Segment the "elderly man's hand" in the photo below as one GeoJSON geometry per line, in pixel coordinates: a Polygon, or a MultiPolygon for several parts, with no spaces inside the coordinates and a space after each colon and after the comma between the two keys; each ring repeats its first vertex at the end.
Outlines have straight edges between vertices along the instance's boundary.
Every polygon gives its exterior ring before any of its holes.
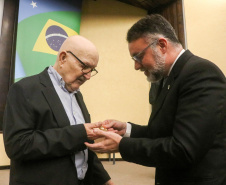
{"type": "Polygon", "coordinates": [[[87,134],[87,138],[90,140],[94,140],[98,138],[99,138],[93,131],[94,128],[100,128],[102,124],[100,123],[102,122],[97,122],[95,123],[85,123],[84,126],[87,134]]]}
{"type": "Polygon", "coordinates": [[[113,185],[115,184],[111,181],[113,180],[111,180],[107,181],[104,185],[113,185]]]}
{"type": "Polygon", "coordinates": [[[102,153],[107,153],[118,152],[119,150],[119,144],[122,138],[121,136],[113,132],[109,132],[103,131],[99,129],[93,129],[93,131],[97,137],[104,137],[105,139],[99,142],[91,144],[86,142],[85,143],[86,146],[91,150],[95,152],[102,153]]]}

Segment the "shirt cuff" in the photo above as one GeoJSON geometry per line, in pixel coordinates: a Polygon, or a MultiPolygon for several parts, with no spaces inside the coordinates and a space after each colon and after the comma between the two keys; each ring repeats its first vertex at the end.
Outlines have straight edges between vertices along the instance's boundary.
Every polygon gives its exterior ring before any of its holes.
{"type": "Polygon", "coordinates": [[[126,125],[127,123],[126,133],[122,136],[125,137],[130,137],[131,133],[132,125],[131,124],[127,122],[126,125]]]}

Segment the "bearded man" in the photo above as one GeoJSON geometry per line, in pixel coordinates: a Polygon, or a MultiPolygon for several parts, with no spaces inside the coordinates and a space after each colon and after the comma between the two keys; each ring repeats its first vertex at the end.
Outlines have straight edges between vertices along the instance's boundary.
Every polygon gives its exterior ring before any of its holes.
{"type": "Polygon", "coordinates": [[[194,55],[188,50],[184,50],[175,33],[174,29],[166,19],[159,15],[154,14],[141,19],[131,27],[127,34],[127,38],[130,54],[135,63],[135,69],[143,71],[150,82],[159,84],[153,86],[150,94],[150,98],[152,105],[152,112],[147,126],[142,126],[132,123],[109,120],[104,121],[103,126],[108,129],[113,129],[118,130],[118,134],[111,132],[106,132],[99,130],[95,130],[96,135],[107,138],[101,142],[93,144],[85,143],[89,148],[96,152],[119,152],[124,160],[142,165],[156,168],[155,185],[226,185],[226,102],[226,83],[225,76],[217,66],[211,62],[207,60],[194,55]]]}

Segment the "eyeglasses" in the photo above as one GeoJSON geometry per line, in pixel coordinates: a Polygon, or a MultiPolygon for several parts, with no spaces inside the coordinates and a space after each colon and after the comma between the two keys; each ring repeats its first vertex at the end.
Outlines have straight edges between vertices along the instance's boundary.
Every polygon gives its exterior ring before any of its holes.
{"type": "Polygon", "coordinates": [[[133,59],[133,60],[138,62],[141,63],[142,63],[142,60],[144,55],[143,55],[146,50],[153,44],[156,42],[153,42],[151,43],[140,52],[131,58],[133,59]]]}
{"type": "Polygon", "coordinates": [[[90,72],[92,78],[94,76],[99,72],[94,68],[92,70],[92,68],[88,66],[83,62],[74,54],[70,51],[66,51],[66,52],[71,54],[84,66],[81,71],[84,73],[82,74],[89,74],[90,72]]]}

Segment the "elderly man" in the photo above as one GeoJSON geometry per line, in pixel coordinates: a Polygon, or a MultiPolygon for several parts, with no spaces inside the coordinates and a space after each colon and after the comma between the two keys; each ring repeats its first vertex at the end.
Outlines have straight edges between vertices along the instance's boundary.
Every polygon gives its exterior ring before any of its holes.
{"type": "Polygon", "coordinates": [[[95,153],[87,149],[83,142],[96,139],[91,128],[100,126],[97,124],[83,124],[90,123],[90,116],[84,103],[79,87],[97,73],[96,67],[98,62],[99,57],[96,47],[88,40],[81,36],[73,36],[66,39],[59,51],[56,62],[54,66],[50,66],[40,73],[40,74],[25,78],[11,86],[8,96],[7,101],[4,118],[3,129],[5,148],[7,154],[11,160],[10,179],[10,185],[82,185],[108,185],[113,184],[109,176],[98,159],[95,153]]]}
{"type": "Polygon", "coordinates": [[[101,137],[107,137],[104,141],[93,144],[85,143],[89,148],[97,152],[115,152],[119,151],[124,160],[147,166],[156,167],[155,185],[226,185],[226,83],[225,76],[216,65],[209,61],[194,55],[188,50],[185,51],[178,40],[174,30],[168,21],[161,16],[153,14],[140,20],[132,26],[127,35],[127,39],[129,47],[129,51],[135,63],[135,69],[143,71],[149,81],[159,83],[157,90],[155,86],[155,93],[151,92],[152,112],[147,126],[141,126],[131,123],[127,123],[114,120],[108,120],[103,123],[105,128],[113,128],[118,130],[118,134],[99,130],[94,131],[101,137]]]}

